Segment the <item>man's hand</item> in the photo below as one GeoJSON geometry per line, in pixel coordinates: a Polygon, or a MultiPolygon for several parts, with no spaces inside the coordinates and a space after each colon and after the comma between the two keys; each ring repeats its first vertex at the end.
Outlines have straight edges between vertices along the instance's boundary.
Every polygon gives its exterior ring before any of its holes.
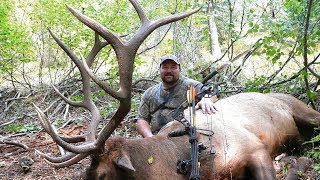
{"type": "Polygon", "coordinates": [[[198,109],[202,109],[203,113],[214,114],[217,110],[215,106],[214,105],[213,100],[217,99],[215,98],[217,97],[203,97],[197,104],[195,108],[198,109]]]}

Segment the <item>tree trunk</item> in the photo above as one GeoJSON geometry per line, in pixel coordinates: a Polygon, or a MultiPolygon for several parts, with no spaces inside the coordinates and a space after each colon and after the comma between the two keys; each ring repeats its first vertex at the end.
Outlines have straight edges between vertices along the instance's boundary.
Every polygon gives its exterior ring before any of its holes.
{"type": "Polygon", "coordinates": [[[210,15],[209,16],[208,24],[209,28],[210,42],[210,46],[211,54],[213,55],[214,59],[214,61],[220,58],[222,54],[221,51],[220,45],[219,43],[217,27],[215,22],[215,18],[213,14],[212,14],[210,15]]]}

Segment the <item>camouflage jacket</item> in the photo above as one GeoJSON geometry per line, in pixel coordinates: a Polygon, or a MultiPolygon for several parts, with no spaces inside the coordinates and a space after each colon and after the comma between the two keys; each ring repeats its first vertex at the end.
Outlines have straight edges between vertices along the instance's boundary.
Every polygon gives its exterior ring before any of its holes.
{"type": "Polygon", "coordinates": [[[172,116],[172,112],[177,108],[178,108],[180,104],[187,100],[187,90],[189,89],[190,85],[194,86],[199,93],[203,85],[199,82],[185,77],[180,77],[177,85],[169,89],[164,89],[162,83],[160,83],[147,89],[143,95],[138,111],[138,119],[142,118],[150,122],[152,132],[157,133],[164,125],[173,120],[172,116]]]}

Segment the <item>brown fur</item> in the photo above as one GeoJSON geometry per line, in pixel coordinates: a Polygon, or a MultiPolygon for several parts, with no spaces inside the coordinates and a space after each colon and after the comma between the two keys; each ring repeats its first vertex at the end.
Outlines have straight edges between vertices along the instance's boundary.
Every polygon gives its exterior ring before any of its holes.
{"type": "MultiPolygon", "coordinates": [[[[316,127],[312,122],[320,123],[320,113],[310,108],[300,101],[289,95],[278,94],[243,93],[219,101],[215,103],[218,110],[216,114],[210,116],[197,111],[197,128],[212,129],[214,133],[211,144],[209,137],[200,133],[199,141],[209,148],[204,152],[208,152],[212,144],[217,154],[204,156],[200,158],[200,171],[201,179],[243,179],[247,178],[258,179],[276,179],[275,172],[272,161],[275,156],[286,150],[287,144],[301,137],[299,131],[316,127]]],[[[188,136],[174,137],[167,137],[168,133],[183,126],[180,123],[175,121],[166,129],[154,137],[149,138],[128,140],[121,137],[111,138],[107,141],[105,154],[99,157],[95,166],[90,168],[96,176],[105,175],[100,179],[140,179],[138,180],[188,179],[189,175],[182,175],[177,173],[176,166],[177,160],[190,159],[190,145],[188,136]],[[117,165],[116,161],[123,155],[127,156],[135,170],[117,165]]]]}

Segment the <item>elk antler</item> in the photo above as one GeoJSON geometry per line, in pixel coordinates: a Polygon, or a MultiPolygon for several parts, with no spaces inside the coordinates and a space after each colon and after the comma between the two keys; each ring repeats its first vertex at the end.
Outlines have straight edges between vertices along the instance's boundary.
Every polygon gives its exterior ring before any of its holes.
{"type": "Polygon", "coordinates": [[[132,79],[133,67],[135,56],[139,47],[148,36],[151,33],[158,27],[174,22],[189,16],[199,11],[200,8],[192,11],[173,15],[154,21],[150,21],[139,4],[136,0],[129,0],[135,9],[141,21],[141,25],[129,41],[123,40],[117,35],[96,21],[84,15],[68,6],[67,7],[72,14],[95,32],[95,43],[85,61],[81,62],[79,58],[61,41],[49,30],[50,33],[54,39],[58,44],[66,53],[76,65],[80,72],[83,85],[82,87],[84,98],[82,102],[75,102],[65,97],[54,87],[55,90],[61,98],[69,104],[78,107],[82,107],[88,110],[91,114],[92,118],[87,134],[82,135],[72,138],[60,137],[53,129],[49,121],[43,112],[35,105],[34,105],[39,117],[41,123],[46,132],[51,136],[56,143],[66,150],[71,152],[61,157],[51,157],[38,151],[37,152],[49,162],[52,166],[59,167],[65,167],[74,164],[91,154],[92,152],[103,148],[106,140],[110,137],[112,133],[128,113],[131,107],[131,97],[132,79]],[[91,72],[90,67],[99,51],[109,44],[110,44],[115,52],[119,68],[118,72],[120,78],[118,90],[115,90],[106,84],[102,82],[91,72]],[[100,113],[91,96],[90,78],[111,96],[120,101],[120,104],[116,112],[108,123],[108,124],[103,127],[97,137],[96,134],[98,124],[101,119],[100,113]],[[82,144],[78,145],[69,144],[85,140],[87,141],[82,144]],[[105,39],[103,42],[99,40],[99,36],[105,39]]]}

